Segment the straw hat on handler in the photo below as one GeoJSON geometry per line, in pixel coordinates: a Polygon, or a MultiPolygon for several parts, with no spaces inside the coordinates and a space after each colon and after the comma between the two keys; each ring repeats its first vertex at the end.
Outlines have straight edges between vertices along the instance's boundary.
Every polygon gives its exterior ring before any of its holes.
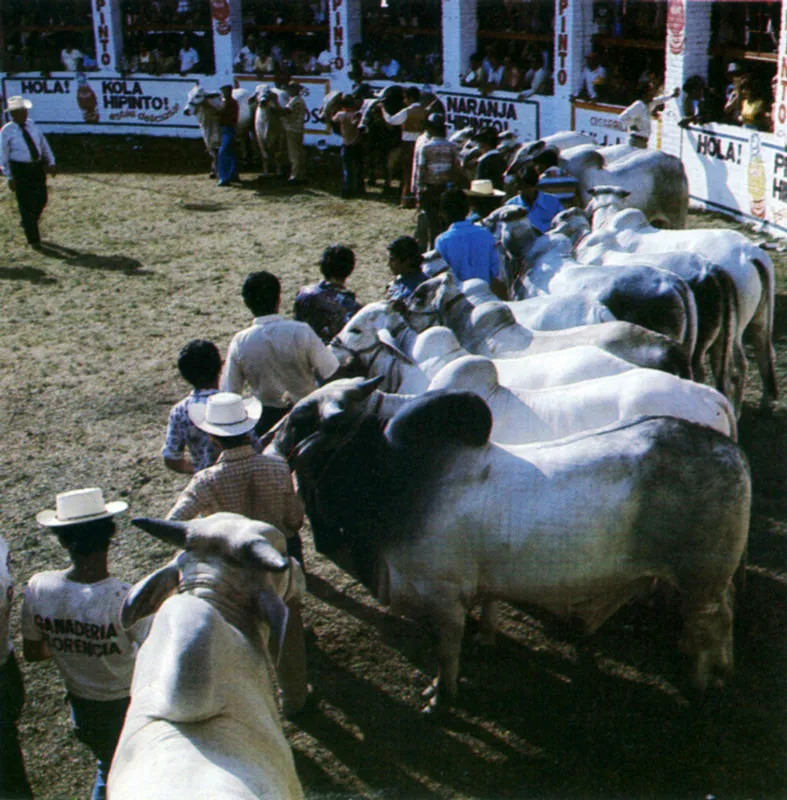
{"type": "Polygon", "coordinates": [[[485,179],[471,181],[470,188],[464,191],[470,197],[490,198],[497,197],[504,197],[506,193],[501,190],[495,189],[491,180],[485,179]]]}
{"type": "Polygon", "coordinates": [[[188,409],[189,417],[195,426],[206,433],[222,437],[240,436],[252,430],[261,417],[262,411],[262,406],[259,400],[253,397],[245,399],[238,394],[227,392],[219,392],[208,397],[206,403],[192,403],[188,409]]]}
{"type": "Polygon", "coordinates": [[[8,98],[6,109],[8,112],[26,109],[27,110],[31,109],[33,105],[31,101],[21,96],[13,96],[8,98]]]}
{"type": "Polygon", "coordinates": [[[129,505],[123,501],[116,501],[105,503],[101,489],[97,488],[89,488],[56,494],[56,508],[44,510],[37,514],[36,519],[39,524],[46,527],[57,527],[81,524],[111,517],[127,509],[129,505]]]}

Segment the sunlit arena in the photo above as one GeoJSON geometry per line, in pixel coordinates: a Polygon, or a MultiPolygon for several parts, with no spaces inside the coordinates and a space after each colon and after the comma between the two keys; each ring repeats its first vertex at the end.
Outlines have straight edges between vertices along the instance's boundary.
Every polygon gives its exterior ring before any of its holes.
{"type": "Polygon", "coordinates": [[[785,215],[784,11],[781,3],[432,0],[6,2],[0,3],[3,333],[5,461],[0,563],[0,798],[643,798],[779,798],[785,796],[785,475],[785,215]]]}

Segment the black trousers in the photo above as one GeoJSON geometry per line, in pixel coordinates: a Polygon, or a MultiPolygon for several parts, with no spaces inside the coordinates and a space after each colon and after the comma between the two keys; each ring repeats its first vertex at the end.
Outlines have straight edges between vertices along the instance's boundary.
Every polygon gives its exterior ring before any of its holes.
{"type": "Polygon", "coordinates": [[[13,652],[0,667],[0,798],[32,798],[32,793],[27,779],[22,752],[19,743],[17,728],[17,721],[21,713],[25,698],[22,678],[13,652]]]}
{"type": "Polygon", "coordinates": [[[40,241],[38,222],[48,200],[45,169],[43,162],[29,163],[10,161],[12,177],[16,182],[16,196],[22,224],[28,243],[37,245],[40,241]]]}

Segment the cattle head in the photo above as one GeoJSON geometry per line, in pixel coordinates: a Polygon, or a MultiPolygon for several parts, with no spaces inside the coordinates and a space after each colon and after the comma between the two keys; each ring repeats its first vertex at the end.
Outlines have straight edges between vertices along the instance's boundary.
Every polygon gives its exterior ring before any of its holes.
{"type": "Polygon", "coordinates": [[[509,286],[520,273],[528,253],[541,236],[540,232],[527,218],[528,211],[522,207],[505,205],[497,209],[484,219],[482,223],[494,236],[502,252],[508,278],[509,286]]]}
{"type": "Polygon", "coordinates": [[[289,582],[289,577],[279,578],[290,566],[283,534],[272,525],[223,511],[205,518],[186,522],[139,518],[132,520],[136,526],[168,544],[183,550],[171,562],[135,585],[124,602],[121,619],[124,626],[129,627],[141,618],[155,613],[163,602],[173,593],[187,593],[200,597],[212,605],[232,624],[251,637],[256,636],[260,622],[269,623],[272,643],[278,653],[286,630],[287,610],[281,598],[289,582]]]}
{"type": "Polygon", "coordinates": [[[250,104],[256,102],[260,107],[279,106],[279,96],[274,86],[268,83],[256,85],[254,92],[249,99],[250,104]]]}
{"type": "Polygon", "coordinates": [[[409,297],[406,304],[406,316],[410,326],[420,333],[433,325],[444,324],[446,314],[453,305],[465,298],[452,272],[448,271],[426,281],[420,284],[409,297]]]}
{"type": "Polygon", "coordinates": [[[333,339],[329,346],[342,367],[349,367],[355,360],[360,361],[364,367],[368,367],[381,348],[385,348],[396,357],[412,364],[412,359],[396,344],[396,336],[409,326],[403,316],[395,310],[390,302],[377,302],[368,304],[359,310],[333,339]]]}
{"type": "Polygon", "coordinates": [[[340,110],[342,101],[344,97],[344,93],[338,90],[334,90],[325,95],[323,102],[318,111],[318,120],[324,123],[329,123],[334,115],[340,110]]]}
{"type": "Polygon", "coordinates": [[[584,212],[580,209],[574,208],[569,208],[558,213],[553,219],[550,228],[550,233],[554,232],[565,236],[575,245],[585,236],[590,232],[590,223],[584,212]]]}
{"type": "Polygon", "coordinates": [[[510,159],[508,167],[504,175],[507,177],[515,177],[522,173],[528,166],[532,166],[533,160],[536,156],[548,149],[546,143],[541,140],[533,142],[527,142],[520,145],[510,159]]]}
{"type": "Polygon", "coordinates": [[[437,250],[427,250],[422,256],[421,270],[430,277],[435,277],[450,270],[450,268],[448,264],[437,250]]]}
{"type": "Polygon", "coordinates": [[[585,213],[593,228],[599,227],[607,222],[619,211],[626,208],[626,200],[632,192],[618,186],[608,185],[599,185],[588,189],[587,192],[591,198],[585,209],[585,213]]]}
{"type": "Polygon", "coordinates": [[[383,380],[381,376],[367,380],[358,378],[333,381],[313,392],[294,406],[276,435],[276,448],[283,454],[293,470],[298,470],[299,477],[311,474],[313,466],[326,451],[332,451],[342,446],[355,431],[360,424],[372,411],[372,394],[383,380]]]}

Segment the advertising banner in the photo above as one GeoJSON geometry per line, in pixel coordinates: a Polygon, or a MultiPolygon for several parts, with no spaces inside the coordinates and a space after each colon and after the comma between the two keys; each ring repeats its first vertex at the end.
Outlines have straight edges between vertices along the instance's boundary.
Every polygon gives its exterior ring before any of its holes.
{"type": "Polygon", "coordinates": [[[523,141],[531,141],[539,138],[540,132],[539,107],[537,102],[530,100],[521,101],[496,97],[486,97],[478,94],[440,91],[435,92],[446,107],[446,121],[449,133],[467,127],[479,128],[492,125],[499,131],[513,131],[523,141]]]}
{"type": "Polygon", "coordinates": [[[576,101],[573,105],[572,112],[572,130],[592,137],[602,146],[624,143],[628,140],[627,126],[619,120],[619,115],[625,108],[603,104],[576,101]]]}
{"type": "Polygon", "coordinates": [[[710,206],[739,212],[753,219],[766,221],[787,230],[787,153],[779,136],[741,128],[732,129],[728,126],[702,128],[690,128],[683,131],[682,159],[688,175],[691,197],[707,202],[710,206]]]}
{"type": "Polygon", "coordinates": [[[134,133],[147,134],[156,131],[168,131],[170,135],[199,136],[199,128],[194,116],[184,116],[186,95],[195,84],[195,79],[123,78],[108,78],[70,73],[59,78],[56,74],[46,78],[17,76],[3,79],[3,91],[5,98],[15,95],[24,95],[33,102],[31,118],[47,132],[74,132],[74,126],[80,126],[85,133],[134,133]]]}

